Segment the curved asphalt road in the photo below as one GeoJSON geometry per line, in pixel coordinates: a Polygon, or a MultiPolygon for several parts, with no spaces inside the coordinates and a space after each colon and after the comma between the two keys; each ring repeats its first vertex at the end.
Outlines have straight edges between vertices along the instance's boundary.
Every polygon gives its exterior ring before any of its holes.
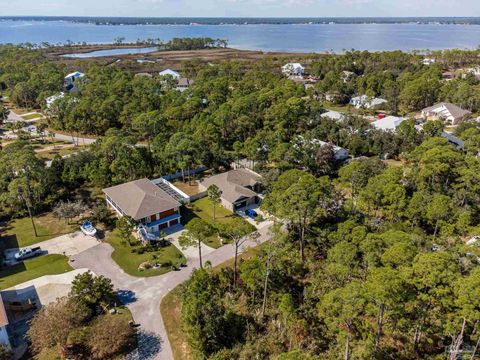
{"type": "MultiPolygon", "coordinates": [[[[187,267],[175,272],[170,272],[160,276],[143,278],[139,277],[134,277],[125,273],[111,258],[112,248],[109,244],[102,243],[70,258],[73,268],[88,268],[98,275],[103,275],[111,279],[121,298],[131,311],[136,323],[140,324],[139,339],[139,347],[135,354],[130,354],[129,359],[145,360],[156,359],[169,360],[174,358],[160,311],[160,304],[164,296],[178,285],[187,280],[198,265],[198,258],[188,258],[187,267]]],[[[204,256],[203,261],[210,261],[214,267],[234,257],[234,246],[228,244],[204,256]]],[[[258,230],[260,236],[257,242],[247,241],[242,248],[243,252],[247,247],[253,247],[267,240],[270,223],[266,222],[258,230]]]]}

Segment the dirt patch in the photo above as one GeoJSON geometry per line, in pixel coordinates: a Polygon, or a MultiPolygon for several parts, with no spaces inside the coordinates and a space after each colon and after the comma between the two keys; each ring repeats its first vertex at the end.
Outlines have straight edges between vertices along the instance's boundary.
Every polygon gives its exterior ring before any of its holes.
{"type": "Polygon", "coordinates": [[[62,47],[44,50],[44,55],[48,58],[56,62],[64,64],[72,71],[84,62],[94,62],[100,65],[113,65],[128,69],[134,72],[158,72],[170,68],[181,71],[183,62],[194,59],[198,59],[206,63],[213,63],[228,60],[233,60],[249,62],[254,62],[265,58],[280,62],[279,64],[292,60],[301,61],[308,61],[312,54],[302,53],[295,54],[284,52],[269,52],[242,50],[227,48],[195,50],[181,51],[156,51],[144,54],[134,54],[110,56],[83,59],[73,58],[65,58],[60,56],[69,53],[80,53],[126,47],[130,48],[137,47],[146,47],[127,45],[122,46],[112,45],[87,45],[89,46],[62,47]],[[138,60],[147,60],[148,62],[139,63],[138,60]]]}
{"type": "Polygon", "coordinates": [[[177,181],[173,182],[173,185],[185,193],[190,196],[198,194],[200,192],[198,184],[196,182],[191,184],[185,183],[181,181],[177,181]]]}

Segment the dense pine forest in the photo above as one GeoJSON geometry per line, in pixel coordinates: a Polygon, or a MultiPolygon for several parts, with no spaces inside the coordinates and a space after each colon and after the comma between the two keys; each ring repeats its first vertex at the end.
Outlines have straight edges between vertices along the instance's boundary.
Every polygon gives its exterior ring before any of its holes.
{"type": "MultiPolygon", "coordinates": [[[[65,95],[48,108],[45,99],[63,90],[63,77],[71,70],[45,58],[42,51],[13,46],[0,46],[0,84],[3,93],[16,107],[41,109],[46,115],[45,125],[53,132],[98,137],[98,141],[83,151],[66,158],[55,157],[50,167],[37,157],[27,138],[4,145],[0,153],[0,209],[3,217],[14,217],[46,211],[81,187],[100,187],[205,166],[217,172],[244,158],[253,161],[255,170],[263,175],[265,192],[262,208],[276,220],[269,239],[255,256],[240,261],[238,279],[230,268],[197,270],[182,287],[181,326],[194,359],[453,359],[451,349],[463,350],[469,359],[476,359],[480,340],[480,248],[468,239],[480,234],[480,123],[475,120],[464,121],[452,130],[465,144],[458,149],[441,136],[446,124],[433,120],[418,128],[414,114],[440,101],[452,102],[474,113],[480,112],[480,80],[463,69],[479,66],[479,51],[454,51],[432,52],[437,62],[424,66],[420,54],[349,51],[341,55],[311,55],[304,59],[309,72],[317,81],[311,88],[287,78],[279,72],[282,59],[251,62],[228,61],[208,64],[198,60],[185,60],[180,74],[194,81],[187,91],[178,92],[173,78],[139,76],[115,66],[101,66],[79,60],[77,70],[86,73],[79,92],[65,95]],[[368,110],[355,110],[347,105],[352,96],[364,94],[388,99],[385,113],[409,117],[393,132],[374,129],[365,115],[373,115],[368,110]],[[317,139],[345,148],[352,157],[344,164],[336,160],[332,146],[315,146],[317,139]],[[332,107],[346,113],[342,122],[320,116],[332,107]],[[445,72],[454,73],[453,79],[445,80],[445,72]],[[343,75],[345,71],[353,73],[347,80],[343,75]]],[[[105,209],[96,209],[100,220],[105,209]]]]}

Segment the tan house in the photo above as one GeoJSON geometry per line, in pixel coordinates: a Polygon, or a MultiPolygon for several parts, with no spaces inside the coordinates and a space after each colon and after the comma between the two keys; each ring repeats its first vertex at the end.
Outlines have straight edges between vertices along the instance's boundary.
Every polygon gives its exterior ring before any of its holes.
{"type": "Polygon", "coordinates": [[[180,211],[181,203],[165,190],[148,179],[146,178],[104,189],[102,190],[106,195],[106,200],[109,207],[116,211],[119,216],[130,216],[136,221],[145,225],[149,231],[155,233],[172,226],[179,224],[181,218],[180,211]]]}
{"type": "Polygon", "coordinates": [[[258,194],[261,189],[261,176],[253,171],[248,169],[241,168],[216,175],[205,179],[199,183],[199,187],[200,191],[207,191],[208,187],[215,184],[222,192],[221,199],[221,204],[226,208],[232,211],[254,204],[258,204],[260,200],[258,194]]]}
{"type": "Polygon", "coordinates": [[[5,346],[9,349],[11,349],[11,345],[8,332],[7,331],[7,326],[9,325],[9,321],[7,315],[2,297],[0,296],[0,344],[6,345],[5,346]]]}
{"type": "Polygon", "coordinates": [[[472,113],[467,110],[465,110],[454,104],[442,102],[429,107],[422,110],[421,115],[424,120],[441,120],[445,122],[450,125],[455,125],[472,113]]]}

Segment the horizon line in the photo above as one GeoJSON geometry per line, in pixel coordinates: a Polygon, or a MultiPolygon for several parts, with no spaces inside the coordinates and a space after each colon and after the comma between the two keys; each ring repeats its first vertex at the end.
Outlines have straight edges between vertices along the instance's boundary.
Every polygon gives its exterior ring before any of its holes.
{"type": "Polygon", "coordinates": [[[344,19],[377,19],[381,18],[388,19],[395,19],[399,18],[408,19],[436,19],[440,18],[445,19],[460,19],[464,18],[471,19],[479,19],[480,16],[292,16],[217,16],[119,16],[97,15],[74,16],[68,15],[0,15],[0,19],[15,17],[28,17],[51,18],[127,18],[133,19],[137,18],[158,19],[186,19],[190,18],[205,19],[268,19],[331,19],[339,18],[344,19]]]}

